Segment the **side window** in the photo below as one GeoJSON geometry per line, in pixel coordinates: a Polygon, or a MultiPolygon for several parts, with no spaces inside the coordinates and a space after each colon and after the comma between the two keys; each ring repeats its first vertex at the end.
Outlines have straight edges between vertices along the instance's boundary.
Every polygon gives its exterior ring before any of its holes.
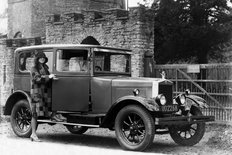
{"type": "Polygon", "coordinates": [[[129,73],[130,71],[130,55],[126,54],[114,53],[100,52],[96,52],[95,55],[95,61],[94,66],[95,64],[94,71],[97,72],[107,72],[124,73],[129,73]]]}
{"type": "Polygon", "coordinates": [[[31,69],[34,63],[33,52],[29,51],[26,51],[22,53],[19,55],[19,70],[22,72],[30,72],[31,69]]]}
{"type": "MultiPolygon", "coordinates": [[[[24,51],[19,54],[19,71],[22,72],[30,72],[30,71],[34,64],[34,59],[35,51],[37,50],[31,50],[29,51],[24,51]]],[[[49,68],[49,72],[52,72],[53,56],[53,52],[50,51],[52,50],[43,50],[43,51],[48,59],[48,62],[45,64],[47,64],[49,68]]]]}
{"type": "Polygon", "coordinates": [[[60,72],[88,72],[89,68],[89,64],[87,60],[88,54],[88,50],[82,49],[76,49],[74,50],[59,50],[57,51],[56,66],[56,70],[60,72]]]}

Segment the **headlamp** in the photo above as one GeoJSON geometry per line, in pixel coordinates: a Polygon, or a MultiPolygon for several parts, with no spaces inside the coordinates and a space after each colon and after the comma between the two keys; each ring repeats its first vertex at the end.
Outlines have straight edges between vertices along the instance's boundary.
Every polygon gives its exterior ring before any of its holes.
{"type": "Polygon", "coordinates": [[[190,94],[190,90],[188,89],[186,89],[185,92],[186,95],[189,95],[190,94]]]}
{"type": "Polygon", "coordinates": [[[134,89],[133,92],[134,96],[138,96],[140,92],[139,89],[134,89]]]}
{"type": "Polygon", "coordinates": [[[166,98],[163,94],[159,94],[156,98],[156,102],[157,102],[161,105],[165,105],[167,101],[166,102],[166,98]]]}
{"type": "Polygon", "coordinates": [[[182,105],[186,102],[186,98],[185,95],[181,94],[183,95],[180,95],[180,102],[182,105]]]}

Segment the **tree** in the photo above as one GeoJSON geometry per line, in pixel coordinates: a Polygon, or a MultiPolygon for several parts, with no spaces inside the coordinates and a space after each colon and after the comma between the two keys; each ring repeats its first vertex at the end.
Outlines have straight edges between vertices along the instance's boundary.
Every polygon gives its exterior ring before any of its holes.
{"type": "Polygon", "coordinates": [[[155,49],[155,54],[154,56],[157,63],[161,64],[169,62],[175,62],[181,59],[187,60],[190,58],[195,57],[196,59],[195,63],[207,63],[207,57],[215,46],[221,43],[228,41],[231,37],[232,27],[227,25],[232,25],[231,8],[227,6],[227,0],[155,0],[151,8],[153,13],[151,15],[154,19],[154,29],[155,43],[154,41],[155,49]]]}

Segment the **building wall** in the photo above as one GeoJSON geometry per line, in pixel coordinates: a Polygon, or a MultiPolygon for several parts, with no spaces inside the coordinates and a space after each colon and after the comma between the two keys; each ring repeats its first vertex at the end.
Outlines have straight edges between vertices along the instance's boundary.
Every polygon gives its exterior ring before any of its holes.
{"type": "Polygon", "coordinates": [[[45,20],[47,14],[56,14],[72,12],[79,12],[82,10],[102,10],[112,8],[125,8],[124,1],[126,0],[8,0],[8,4],[9,8],[8,12],[9,16],[8,25],[8,38],[14,38],[14,35],[18,32],[22,33],[24,38],[28,38],[35,37],[45,36],[45,20]]]}
{"type": "Polygon", "coordinates": [[[62,14],[59,21],[55,21],[54,15],[47,16],[46,29],[46,42],[51,44],[58,43],[72,43],[77,44],[81,43],[84,39],[90,36],[96,39],[100,44],[100,45],[117,47],[131,49],[133,53],[132,58],[132,76],[143,76],[144,74],[143,65],[144,53],[149,51],[153,51],[153,47],[154,49],[152,30],[148,29],[148,26],[151,24],[143,21],[142,14],[143,10],[136,8],[132,9],[132,7],[129,12],[124,10],[118,9],[113,9],[107,10],[103,12],[95,11],[84,11],[79,14],[62,14]],[[102,18],[98,18],[100,13],[101,17],[102,18]],[[148,35],[149,32],[152,35],[148,35]]]}
{"type": "Polygon", "coordinates": [[[31,28],[32,24],[31,15],[31,0],[8,0],[8,37],[12,39],[17,32],[21,32],[25,37],[31,37],[31,28]]]}
{"type": "Polygon", "coordinates": [[[24,46],[28,46],[37,45],[42,43],[44,42],[40,39],[42,38],[29,38],[25,39],[6,39],[0,40],[0,107],[3,105],[5,105],[6,100],[9,96],[10,95],[13,88],[14,67],[14,52],[16,48],[24,46]]]}
{"type": "Polygon", "coordinates": [[[6,99],[9,95],[13,85],[13,77],[14,63],[13,59],[14,57],[13,52],[11,48],[7,48],[6,44],[6,40],[4,39],[5,40],[0,40],[0,65],[1,63],[0,70],[0,103],[0,107],[5,104],[6,99]]]}

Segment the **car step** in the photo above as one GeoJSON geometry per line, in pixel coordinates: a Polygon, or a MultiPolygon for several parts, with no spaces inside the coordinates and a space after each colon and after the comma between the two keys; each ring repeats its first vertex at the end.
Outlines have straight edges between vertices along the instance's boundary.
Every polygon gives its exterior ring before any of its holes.
{"type": "Polygon", "coordinates": [[[65,122],[60,122],[48,120],[37,120],[37,122],[42,123],[57,124],[68,125],[79,126],[92,127],[96,128],[101,127],[99,125],[85,124],[71,123],[64,121],[65,122]]]}

